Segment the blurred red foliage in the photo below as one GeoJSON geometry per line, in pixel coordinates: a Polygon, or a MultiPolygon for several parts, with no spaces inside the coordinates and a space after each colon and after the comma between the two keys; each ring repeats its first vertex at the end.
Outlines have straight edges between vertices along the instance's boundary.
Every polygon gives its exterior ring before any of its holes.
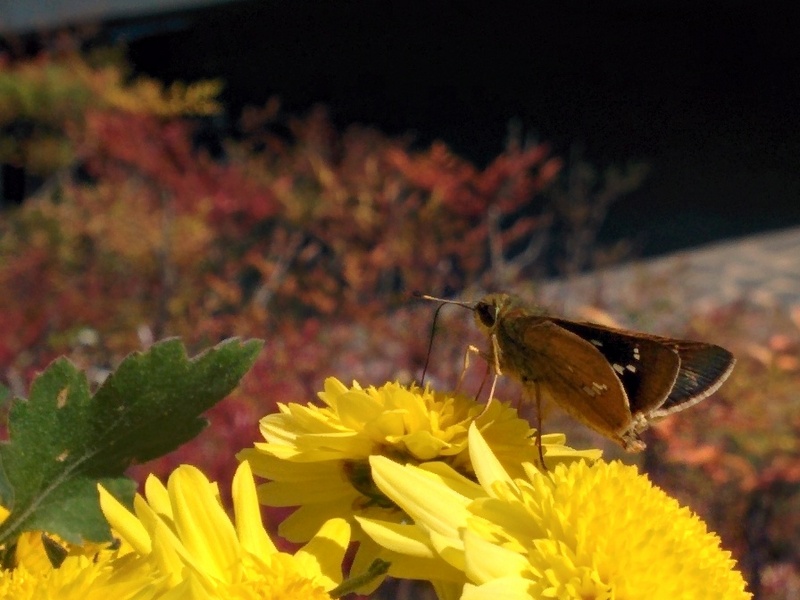
{"type": "Polygon", "coordinates": [[[67,354],[96,377],[95,383],[126,354],[163,337],[178,335],[195,351],[232,335],[267,338],[264,354],[237,394],[212,413],[213,428],[195,443],[159,463],[159,472],[190,457],[214,478],[225,479],[233,467],[232,453],[257,438],[256,415],[273,411],[275,401],[311,401],[326,375],[372,383],[413,372],[424,358],[431,307],[409,308],[410,290],[450,293],[490,281],[492,253],[513,259],[513,247],[545,223],[538,194],[558,173],[560,161],[549,157],[546,146],[512,144],[483,170],[438,143],[428,149],[413,150],[409,139],[391,139],[372,129],[355,126],[338,133],[321,107],[304,118],[285,118],[276,101],[244,113],[240,137],[227,142],[223,159],[215,159],[192,141],[197,124],[186,100],[176,115],[162,108],[174,105],[175,93],[163,89],[161,103],[148,81],[147,91],[70,58],[69,67],[41,60],[42,68],[58,68],[104,101],[88,99],[79,114],[63,116],[57,134],[70,146],[69,162],[53,165],[45,185],[20,208],[1,215],[0,284],[5,291],[0,319],[0,370],[16,393],[23,394],[32,376],[57,355],[67,354]]]}

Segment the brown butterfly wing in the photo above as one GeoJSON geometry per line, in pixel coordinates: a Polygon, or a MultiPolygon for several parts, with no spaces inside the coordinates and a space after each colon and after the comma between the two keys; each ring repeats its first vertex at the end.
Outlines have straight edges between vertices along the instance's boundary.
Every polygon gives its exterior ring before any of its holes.
{"type": "Polygon", "coordinates": [[[631,424],[631,414],[626,394],[621,382],[605,357],[590,343],[547,318],[533,316],[501,320],[495,329],[500,355],[500,365],[502,370],[522,383],[532,395],[537,381],[544,396],[551,398],[575,419],[609,438],[621,443],[620,434],[628,430],[631,424]]]}
{"type": "Polygon", "coordinates": [[[646,334],[633,334],[627,331],[584,322],[575,322],[554,317],[553,321],[561,327],[570,331],[595,346],[608,362],[620,380],[628,396],[632,413],[640,413],[646,416],[664,405],[681,380],[682,361],[679,350],[675,347],[674,340],[646,334]]]}
{"type": "Polygon", "coordinates": [[[665,402],[647,416],[656,419],[689,408],[711,395],[722,385],[732,371],[736,361],[730,352],[716,345],[699,342],[676,340],[668,340],[664,343],[669,343],[677,352],[680,357],[681,363],[677,379],[665,402]]]}

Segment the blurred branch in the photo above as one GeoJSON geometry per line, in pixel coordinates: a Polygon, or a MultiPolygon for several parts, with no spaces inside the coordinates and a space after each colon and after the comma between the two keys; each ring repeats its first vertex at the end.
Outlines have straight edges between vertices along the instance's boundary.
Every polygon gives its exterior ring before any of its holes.
{"type": "Polygon", "coordinates": [[[278,256],[272,263],[272,270],[266,280],[257,289],[252,301],[259,307],[266,308],[286,277],[292,264],[299,255],[306,235],[300,231],[294,231],[289,236],[288,240],[284,240],[275,235],[271,239],[269,254],[270,257],[278,256]]]}
{"type": "Polygon", "coordinates": [[[640,187],[649,172],[649,167],[643,163],[631,163],[623,168],[615,165],[606,169],[602,176],[598,175],[597,170],[582,158],[583,150],[577,145],[573,145],[563,180],[550,191],[554,212],[562,225],[560,248],[559,271],[568,276],[576,274],[587,268],[596,266],[599,252],[597,241],[598,235],[607,218],[610,207],[623,196],[640,187]]]}
{"type": "Polygon", "coordinates": [[[501,219],[502,215],[499,209],[494,205],[489,207],[487,214],[487,236],[490,260],[490,269],[487,275],[491,282],[489,286],[499,289],[507,289],[521,278],[523,272],[531,270],[533,266],[542,261],[544,252],[550,241],[551,236],[549,227],[552,222],[552,215],[548,214],[539,218],[538,225],[532,232],[524,249],[516,252],[511,257],[507,256],[509,251],[504,246],[502,239],[501,219]]]}

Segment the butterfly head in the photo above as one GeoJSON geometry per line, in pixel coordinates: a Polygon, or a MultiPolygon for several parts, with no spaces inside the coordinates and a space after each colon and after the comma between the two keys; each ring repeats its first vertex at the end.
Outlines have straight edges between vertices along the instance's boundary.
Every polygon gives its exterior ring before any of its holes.
{"type": "Polygon", "coordinates": [[[492,333],[496,328],[498,323],[507,312],[520,305],[519,300],[515,297],[507,294],[499,293],[494,293],[486,296],[475,304],[473,308],[475,321],[479,328],[487,333],[492,333]]]}

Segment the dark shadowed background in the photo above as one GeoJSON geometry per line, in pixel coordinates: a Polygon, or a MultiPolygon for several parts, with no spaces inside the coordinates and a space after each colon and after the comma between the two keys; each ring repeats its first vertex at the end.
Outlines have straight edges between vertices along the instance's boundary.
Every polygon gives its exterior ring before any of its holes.
{"type": "Polygon", "coordinates": [[[599,166],[635,160],[648,161],[653,171],[643,186],[613,206],[600,240],[637,239],[645,256],[718,239],[800,224],[800,48],[795,20],[782,3],[745,1],[709,2],[609,0],[604,2],[344,2],[255,0],[230,2],[155,14],[132,14],[104,21],[109,38],[128,42],[131,57],[138,70],[169,80],[220,77],[227,83],[223,97],[234,118],[245,104],[259,104],[278,94],[287,110],[302,113],[316,103],[326,103],[336,124],[369,123],[390,134],[414,133],[420,146],[439,138],[480,166],[501,150],[510,119],[517,119],[527,133],[552,144],[555,153],[567,156],[572,144],[579,144],[586,158],[599,166]]]}

